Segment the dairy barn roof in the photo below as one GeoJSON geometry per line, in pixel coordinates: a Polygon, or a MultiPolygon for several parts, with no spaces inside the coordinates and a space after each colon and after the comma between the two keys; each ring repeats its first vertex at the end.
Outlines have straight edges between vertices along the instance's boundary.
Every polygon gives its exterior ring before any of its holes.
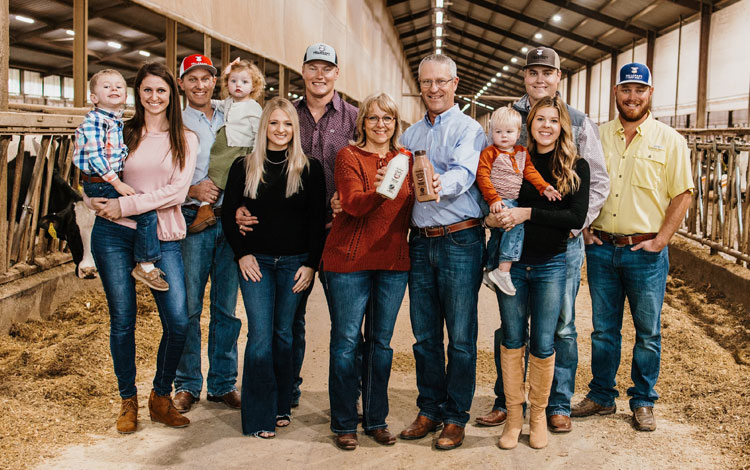
{"type": "Polygon", "coordinates": [[[657,37],[677,27],[681,20],[687,21],[698,17],[702,3],[714,11],[735,1],[655,0],[481,0],[388,0],[387,5],[392,16],[414,75],[422,57],[435,51],[439,44],[443,53],[456,60],[460,79],[458,94],[475,95],[500,72],[502,78],[494,81],[486,94],[518,96],[524,93],[522,68],[528,48],[541,46],[552,47],[559,53],[563,73],[568,74],[643,42],[657,37]],[[436,29],[442,25],[442,36],[436,29]]]}

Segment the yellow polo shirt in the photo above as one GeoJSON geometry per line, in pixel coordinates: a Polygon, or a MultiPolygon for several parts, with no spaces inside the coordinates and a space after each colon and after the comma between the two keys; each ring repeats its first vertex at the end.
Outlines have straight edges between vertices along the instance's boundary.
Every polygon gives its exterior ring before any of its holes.
{"type": "Polygon", "coordinates": [[[649,114],[648,118],[637,128],[637,132],[627,149],[624,130],[619,117],[600,126],[600,133],[607,170],[610,180],[610,193],[599,215],[592,224],[592,228],[615,234],[657,233],[662,226],[668,206],[672,198],[694,187],[691,171],[690,153],[685,139],[672,128],[656,120],[649,114]]]}

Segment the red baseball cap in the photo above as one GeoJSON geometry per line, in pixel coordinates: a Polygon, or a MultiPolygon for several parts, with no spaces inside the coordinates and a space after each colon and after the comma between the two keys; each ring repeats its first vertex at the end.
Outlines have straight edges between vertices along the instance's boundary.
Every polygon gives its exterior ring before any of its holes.
{"type": "Polygon", "coordinates": [[[209,70],[214,76],[217,75],[217,69],[213,65],[211,60],[207,57],[203,55],[199,54],[194,54],[184,58],[181,64],[179,73],[179,77],[182,78],[185,74],[191,70],[198,68],[203,68],[209,70]]]}

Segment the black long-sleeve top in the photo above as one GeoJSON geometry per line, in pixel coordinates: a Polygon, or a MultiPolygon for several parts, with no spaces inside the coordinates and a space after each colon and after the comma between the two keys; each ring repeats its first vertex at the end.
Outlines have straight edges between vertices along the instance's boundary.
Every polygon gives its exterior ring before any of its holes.
{"type": "MultiPolygon", "coordinates": [[[[528,180],[523,180],[518,199],[519,207],[531,207],[531,217],[524,225],[525,229],[523,251],[520,262],[527,264],[540,264],[546,262],[549,258],[566,251],[569,234],[571,230],[581,228],[584,224],[588,208],[590,178],[589,165],[582,157],[575,162],[575,170],[580,179],[580,186],[576,192],[565,195],[561,201],[548,201],[528,180]]],[[[552,176],[551,165],[552,152],[542,154],[531,154],[531,159],[534,165],[544,179],[557,188],[557,180],[552,176]]]]}
{"type": "Polygon", "coordinates": [[[321,165],[317,160],[309,159],[309,168],[302,173],[302,188],[288,199],[286,195],[286,151],[274,151],[268,150],[263,179],[258,188],[256,199],[251,199],[244,196],[246,178],[244,158],[238,158],[231,167],[224,195],[222,218],[222,224],[226,238],[234,252],[236,261],[247,254],[294,255],[308,253],[310,257],[302,264],[317,270],[323,250],[325,221],[325,182],[321,165]],[[258,220],[252,231],[242,235],[235,220],[235,212],[241,206],[245,206],[258,220]]]}

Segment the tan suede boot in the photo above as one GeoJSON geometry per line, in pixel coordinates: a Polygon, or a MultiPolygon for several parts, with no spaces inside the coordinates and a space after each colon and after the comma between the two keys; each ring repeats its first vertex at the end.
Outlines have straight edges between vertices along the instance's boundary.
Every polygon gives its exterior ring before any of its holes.
{"type": "Polygon", "coordinates": [[[137,427],[137,418],[138,410],[137,395],[122,400],[120,412],[116,425],[117,431],[122,434],[129,434],[135,432],[137,427]]]}
{"type": "Polygon", "coordinates": [[[507,416],[503,432],[498,444],[500,448],[509,449],[516,447],[523,424],[523,404],[525,400],[524,369],[524,365],[525,347],[517,349],[507,349],[501,345],[501,366],[503,381],[503,387],[506,399],[507,416]]]}
{"type": "Polygon", "coordinates": [[[150,417],[153,422],[159,422],[171,427],[185,427],[190,423],[189,419],[180,414],[175,407],[172,401],[171,395],[160,396],[152,389],[148,404],[150,417]]]}
{"type": "Polygon", "coordinates": [[[529,356],[529,374],[528,374],[530,385],[529,395],[530,411],[530,447],[537,449],[546,447],[548,440],[547,436],[546,411],[547,406],[554,374],[555,353],[553,355],[543,360],[532,355],[529,356]]]}

